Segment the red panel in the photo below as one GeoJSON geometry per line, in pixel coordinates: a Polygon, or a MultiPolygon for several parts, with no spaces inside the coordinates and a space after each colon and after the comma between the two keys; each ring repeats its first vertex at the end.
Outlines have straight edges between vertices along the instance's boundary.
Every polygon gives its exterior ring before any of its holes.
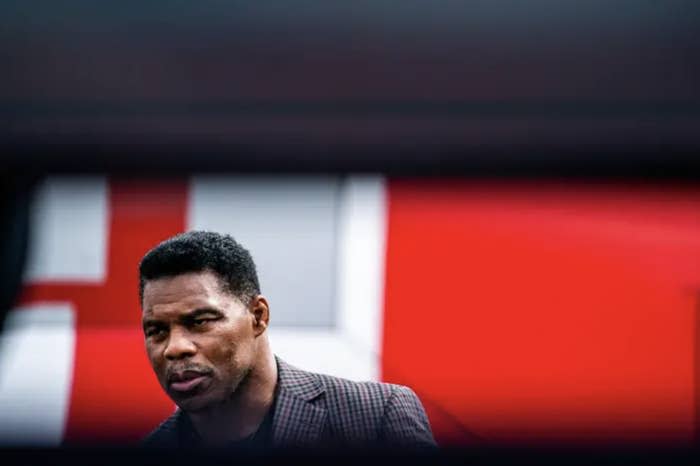
{"type": "Polygon", "coordinates": [[[137,441],[156,426],[159,422],[174,411],[174,405],[159,386],[145,355],[142,332],[137,328],[130,329],[122,327],[104,328],[94,328],[80,327],[77,334],[75,359],[76,363],[66,440],[71,443],[92,443],[96,442],[125,443],[137,441]]]}
{"type": "Polygon", "coordinates": [[[109,213],[109,232],[107,258],[107,277],[103,285],[72,283],[38,283],[26,287],[20,300],[21,303],[60,301],[70,302],[76,310],[77,333],[71,398],[65,437],[67,442],[117,442],[138,440],[174,410],[174,405],[159,387],[146,358],[140,324],[141,312],[138,297],[138,263],[145,252],[162,240],[185,229],[187,187],[185,182],[155,182],[111,181],[110,186],[109,213]]]}
{"type": "Polygon", "coordinates": [[[383,362],[383,379],[410,385],[424,398],[438,438],[443,443],[471,443],[465,429],[490,442],[595,442],[687,441],[693,437],[695,409],[694,360],[695,307],[700,287],[700,192],[695,190],[629,187],[625,189],[597,186],[474,185],[403,181],[390,183],[383,362]]]}
{"type": "Polygon", "coordinates": [[[151,180],[138,182],[128,181],[111,181],[110,186],[110,225],[108,243],[107,279],[103,296],[108,300],[109,312],[96,308],[90,309],[80,314],[78,324],[82,326],[98,325],[102,326],[125,325],[131,328],[140,328],[141,312],[138,297],[138,263],[145,253],[159,242],[185,229],[187,198],[187,188],[184,182],[159,182],[151,180]]]}

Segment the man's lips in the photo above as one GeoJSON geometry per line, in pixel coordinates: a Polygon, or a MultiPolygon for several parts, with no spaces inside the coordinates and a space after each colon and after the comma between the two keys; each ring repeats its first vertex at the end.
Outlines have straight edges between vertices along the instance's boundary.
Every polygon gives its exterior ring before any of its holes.
{"type": "Polygon", "coordinates": [[[172,373],[168,378],[168,383],[171,390],[178,392],[190,392],[200,385],[203,381],[210,376],[206,373],[189,370],[185,371],[172,373]]]}
{"type": "Polygon", "coordinates": [[[178,382],[171,382],[170,387],[173,390],[177,392],[188,392],[192,390],[202,382],[207,376],[202,375],[195,378],[184,381],[178,382]]]}

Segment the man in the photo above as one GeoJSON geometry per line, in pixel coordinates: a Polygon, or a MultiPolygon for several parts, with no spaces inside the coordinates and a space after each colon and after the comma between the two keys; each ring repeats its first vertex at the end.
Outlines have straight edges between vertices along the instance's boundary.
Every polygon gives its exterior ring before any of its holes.
{"type": "Polygon", "coordinates": [[[370,447],[431,447],[435,445],[426,415],[419,400],[409,388],[396,385],[368,382],[360,383],[300,370],[275,357],[270,348],[267,335],[270,313],[269,302],[260,292],[255,265],[249,253],[230,236],[209,232],[192,231],[166,240],[147,253],[140,263],[140,288],[146,349],[153,369],[162,387],[180,408],[146,439],[146,445],[171,447],[186,446],[224,446],[261,449],[273,447],[330,448],[352,445],[370,447]]]}

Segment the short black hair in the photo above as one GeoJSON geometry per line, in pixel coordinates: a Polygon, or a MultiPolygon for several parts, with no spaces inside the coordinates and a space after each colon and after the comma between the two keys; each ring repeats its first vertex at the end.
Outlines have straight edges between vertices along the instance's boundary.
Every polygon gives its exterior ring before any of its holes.
{"type": "Polygon", "coordinates": [[[211,271],[219,277],[223,288],[247,304],[260,293],[259,283],[255,264],[250,253],[229,235],[206,231],[191,231],[171,237],[162,242],[146,253],[139,264],[139,299],[143,303],[143,291],[147,281],[194,272],[211,271]]]}

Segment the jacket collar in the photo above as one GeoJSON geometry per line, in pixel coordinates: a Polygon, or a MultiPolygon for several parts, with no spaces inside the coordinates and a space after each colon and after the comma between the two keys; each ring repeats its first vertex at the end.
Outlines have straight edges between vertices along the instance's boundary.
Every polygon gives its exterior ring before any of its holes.
{"type": "Polygon", "coordinates": [[[274,415],[273,420],[273,446],[278,447],[308,447],[317,445],[325,424],[326,410],[315,402],[324,394],[324,388],[318,379],[313,374],[296,368],[276,357],[278,372],[278,380],[274,415]]]}

